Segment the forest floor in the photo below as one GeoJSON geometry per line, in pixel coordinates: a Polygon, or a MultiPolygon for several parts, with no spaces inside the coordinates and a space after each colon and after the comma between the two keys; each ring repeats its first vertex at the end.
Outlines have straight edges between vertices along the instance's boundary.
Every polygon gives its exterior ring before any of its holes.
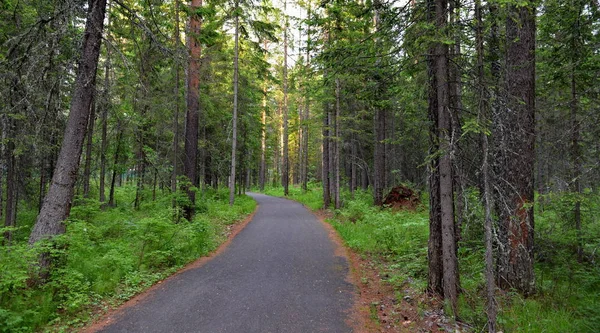
{"type": "Polygon", "coordinates": [[[336,230],[325,220],[334,218],[334,214],[329,210],[320,209],[314,212],[322,223],[329,231],[331,239],[343,249],[344,256],[350,261],[351,269],[351,279],[356,287],[357,297],[354,308],[355,322],[360,324],[354,328],[356,333],[366,332],[401,333],[416,332],[420,333],[431,332],[469,332],[468,327],[459,323],[453,323],[451,319],[444,315],[439,299],[427,295],[406,285],[401,296],[395,287],[385,281],[389,277],[382,273],[385,263],[383,258],[372,255],[361,255],[344,245],[342,239],[336,230]]]}

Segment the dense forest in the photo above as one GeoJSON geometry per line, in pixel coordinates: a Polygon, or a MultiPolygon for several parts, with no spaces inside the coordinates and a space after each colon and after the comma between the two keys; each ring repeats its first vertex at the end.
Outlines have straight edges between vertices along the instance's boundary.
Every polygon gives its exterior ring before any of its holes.
{"type": "Polygon", "coordinates": [[[192,0],[188,3],[175,0],[1,0],[0,11],[0,217],[4,222],[0,259],[0,332],[31,331],[54,325],[78,326],[80,318],[60,322],[111,295],[132,295],[144,284],[213,249],[221,229],[253,208],[253,203],[242,193],[282,187],[282,195],[318,197],[318,206],[332,209],[339,217],[341,234],[382,213],[394,220],[379,230],[388,264],[413,267],[400,283],[421,278],[420,290],[443,299],[446,315],[487,331],[526,331],[522,323],[511,322],[509,314],[521,310],[523,321],[563,320],[555,327],[547,321],[549,331],[591,332],[600,325],[600,193],[600,5],[596,0],[484,1],[441,0],[383,1],[192,0]],[[398,185],[420,194],[415,214],[428,217],[413,255],[400,245],[404,213],[393,215],[384,203],[387,192],[398,185]]]}

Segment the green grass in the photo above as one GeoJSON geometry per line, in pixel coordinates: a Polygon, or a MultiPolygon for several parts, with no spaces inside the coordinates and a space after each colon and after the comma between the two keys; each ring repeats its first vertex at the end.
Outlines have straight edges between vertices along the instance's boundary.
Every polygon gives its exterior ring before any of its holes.
{"type": "MultiPolygon", "coordinates": [[[[536,210],[536,294],[526,299],[515,293],[498,293],[499,312],[498,323],[503,332],[594,332],[600,325],[600,270],[597,251],[600,247],[600,196],[587,192],[582,199],[582,241],[586,255],[583,262],[578,261],[574,252],[577,236],[572,226],[571,208],[574,198],[568,194],[552,194],[544,197],[544,210],[536,210]]],[[[372,206],[372,193],[357,192],[352,199],[349,193],[342,193],[344,205],[341,210],[334,210],[334,218],[329,221],[339,233],[347,245],[358,253],[374,259],[389,282],[401,290],[407,285],[422,291],[426,288],[427,270],[428,210],[424,207],[415,212],[405,211],[396,212],[372,206]]],[[[483,211],[478,202],[478,194],[474,191],[469,191],[466,198],[469,204],[462,228],[462,239],[459,245],[459,264],[462,293],[459,300],[459,313],[462,320],[474,326],[476,331],[486,330],[483,229],[483,211]]],[[[296,187],[290,187],[290,198],[301,202],[314,210],[322,208],[322,191],[315,183],[306,194],[296,187]]],[[[268,188],[265,193],[283,197],[282,188],[268,188]]]]}
{"type": "Polygon", "coordinates": [[[56,239],[51,251],[55,258],[51,276],[47,284],[32,288],[27,286],[29,271],[39,249],[31,249],[26,244],[28,233],[35,219],[35,211],[24,210],[20,213],[18,223],[21,227],[15,232],[16,244],[0,248],[0,332],[28,332],[42,329],[62,331],[70,327],[78,327],[90,318],[90,311],[120,303],[174,272],[186,264],[214,250],[225,238],[226,227],[254,210],[255,202],[247,196],[237,197],[235,207],[229,207],[226,190],[210,191],[197,195],[197,214],[192,222],[181,219],[179,223],[174,223],[177,212],[171,208],[171,195],[160,196],[157,200],[144,202],[139,210],[134,210],[131,205],[135,192],[135,187],[117,188],[117,207],[100,211],[98,201],[77,199],[67,224],[67,232],[56,239]]]}

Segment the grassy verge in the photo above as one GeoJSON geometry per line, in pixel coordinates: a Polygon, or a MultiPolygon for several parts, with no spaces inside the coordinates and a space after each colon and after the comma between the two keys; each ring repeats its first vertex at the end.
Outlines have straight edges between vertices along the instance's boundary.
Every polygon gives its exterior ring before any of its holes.
{"type": "Polygon", "coordinates": [[[253,211],[256,203],[250,198],[245,196],[237,198],[234,208],[228,206],[228,191],[208,191],[197,196],[197,214],[193,221],[174,223],[177,212],[171,208],[171,196],[165,195],[156,200],[143,203],[139,210],[134,210],[131,204],[135,195],[135,187],[117,188],[118,207],[101,210],[98,201],[78,199],[67,222],[67,233],[58,238],[52,249],[55,264],[48,282],[40,287],[27,287],[27,280],[31,263],[35,261],[37,249],[31,249],[26,244],[26,239],[36,214],[35,210],[23,210],[19,217],[19,229],[15,230],[15,244],[0,248],[0,332],[27,332],[39,330],[54,331],[67,331],[81,326],[91,318],[94,314],[121,303],[192,261],[209,253],[225,240],[227,227],[253,211]]]}
{"type": "MultiPolygon", "coordinates": [[[[536,278],[537,294],[526,299],[515,293],[507,292],[498,293],[499,311],[498,324],[504,332],[593,332],[600,324],[600,270],[595,253],[600,246],[600,221],[593,216],[600,216],[600,198],[590,198],[583,206],[587,213],[582,234],[584,246],[588,255],[583,261],[578,261],[573,251],[576,238],[569,222],[570,204],[569,198],[559,196],[547,199],[544,210],[536,213],[536,278]]],[[[334,218],[329,220],[350,248],[374,261],[382,276],[397,290],[397,297],[401,297],[403,289],[412,288],[421,292],[425,291],[427,279],[428,212],[426,206],[413,212],[407,211],[394,212],[372,206],[372,197],[370,193],[356,193],[353,199],[348,193],[343,193],[344,208],[334,211],[334,218]]],[[[477,193],[469,193],[467,199],[469,210],[463,222],[462,239],[459,245],[459,262],[462,291],[459,312],[462,320],[472,326],[475,333],[486,329],[484,272],[483,213],[477,202],[477,193]]],[[[303,203],[314,210],[322,208],[322,193],[320,188],[312,187],[304,194],[299,188],[291,187],[289,197],[303,203]]],[[[268,188],[265,192],[270,195],[283,196],[282,188],[268,188]]]]}

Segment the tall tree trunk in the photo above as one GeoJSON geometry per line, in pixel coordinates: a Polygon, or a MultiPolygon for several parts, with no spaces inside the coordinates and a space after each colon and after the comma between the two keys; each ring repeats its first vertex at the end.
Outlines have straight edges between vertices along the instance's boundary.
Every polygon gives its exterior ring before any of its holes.
{"type": "MultiPolygon", "coordinates": [[[[105,191],[105,187],[107,156],[108,141],[107,137],[108,127],[108,116],[110,104],[110,97],[109,93],[110,87],[111,53],[111,49],[108,45],[106,48],[106,58],[104,62],[104,78],[101,102],[101,140],[100,165],[99,201],[102,203],[106,201],[105,191]]],[[[111,3],[107,1],[107,12],[106,14],[107,18],[106,22],[107,30],[108,31],[110,27],[110,21],[111,17],[110,13],[111,7],[111,3]]]]}
{"type": "Polygon", "coordinates": [[[322,154],[322,170],[323,198],[323,202],[324,208],[328,208],[331,203],[330,188],[331,190],[330,175],[330,167],[329,163],[330,159],[329,155],[330,147],[330,125],[329,118],[330,112],[329,110],[330,106],[329,102],[325,102],[325,108],[323,116],[323,131],[322,154]]]}
{"type": "MultiPolygon", "coordinates": [[[[175,50],[174,64],[175,78],[174,93],[175,107],[173,123],[173,131],[174,135],[173,142],[173,151],[172,160],[173,168],[171,174],[171,192],[173,195],[177,192],[177,179],[178,171],[179,149],[179,125],[180,103],[180,46],[181,40],[180,31],[179,0],[175,0],[175,25],[174,42],[175,50]]],[[[177,203],[174,195],[172,203],[172,207],[175,208],[177,203]]]]}
{"type": "MultiPolygon", "coordinates": [[[[83,41],[83,47],[71,101],[70,111],[63,141],[51,184],[29,239],[29,243],[33,244],[43,239],[51,238],[56,235],[64,233],[65,227],[63,221],[69,216],[73,194],[78,171],[82,149],[89,117],[90,107],[95,91],[95,81],[101,42],[106,6],[106,0],[90,0],[83,41]]],[[[48,274],[49,256],[45,255],[40,259],[41,272],[40,276],[43,280],[48,274]]]]}
{"type": "Polygon", "coordinates": [[[233,116],[232,140],[231,163],[231,171],[229,181],[229,202],[230,206],[233,206],[235,198],[236,168],[237,133],[238,103],[238,81],[239,75],[238,70],[239,44],[239,14],[237,13],[238,7],[238,3],[236,0],[236,6],[235,10],[236,14],[235,19],[234,63],[233,82],[233,87],[234,91],[233,96],[233,116]]]}
{"type": "MultiPolygon", "coordinates": [[[[496,323],[497,311],[495,299],[494,262],[493,244],[492,197],[490,185],[489,146],[487,131],[482,131],[480,135],[482,146],[483,160],[482,167],[483,189],[483,200],[485,216],[484,226],[485,248],[485,269],[486,291],[486,308],[488,333],[496,333],[496,323]]],[[[475,30],[477,62],[477,72],[478,112],[479,122],[483,124],[487,124],[489,120],[489,98],[485,81],[484,60],[483,23],[481,0],[476,0],[475,5],[475,15],[476,23],[475,30]]]]}
{"type": "Polygon", "coordinates": [[[571,110],[570,114],[572,131],[572,137],[571,148],[573,175],[572,191],[576,194],[576,198],[573,209],[575,229],[577,234],[577,257],[579,261],[583,261],[583,251],[581,223],[581,197],[582,189],[581,185],[582,167],[582,159],[580,145],[580,123],[578,119],[579,99],[577,85],[577,74],[579,70],[580,56],[579,43],[578,39],[580,30],[582,6],[577,4],[576,12],[577,10],[573,36],[571,38],[571,101],[570,106],[571,110]]]}
{"type": "Polygon", "coordinates": [[[335,95],[336,101],[334,119],[335,140],[334,141],[334,187],[333,185],[334,193],[334,205],[335,209],[341,209],[340,188],[340,148],[341,144],[340,117],[340,88],[341,90],[339,78],[335,78],[335,95]]]}
{"type": "Polygon", "coordinates": [[[91,169],[92,154],[93,142],[93,135],[95,119],[95,102],[96,98],[94,94],[90,107],[90,114],[88,122],[87,135],[85,162],[84,168],[83,193],[84,198],[89,198],[90,187],[91,169]]]}
{"type": "MultiPolygon", "coordinates": [[[[284,194],[286,197],[289,193],[289,149],[288,144],[289,140],[288,133],[288,73],[287,65],[288,47],[287,31],[288,27],[287,16],[285,19],[284,34],[284,55],[283,78],[283,162],[282,179],[282,183],[284,190],[284,194]]],[[[287,6],[287,1],[284,1],[284,13],[287,6]]]]}
{"type": "MultiPolygon", "coordinates": [[[[438,153],[439,149],[439,138],[437,106],[437,81],[435,75],[434,56],[428,56],[427,59],[429,83],[428,100],[428,111],[430,123],[429,140],[430,138],[430,148],[429,155],[432,156],[431,161],[428,167],[429,171],[429,178],[428,176],[430,198],[429,207],[429,228],[428,251],[428,291],[433,294],[439,295],[443,295],[443,282],[442,245],[441,224],[439,161],[438,153]]],[[[434,0],[428,0],[429,14],[432,10],[434,0]]],[[[433,48],[429,54],[434,54],[433,48]]]]}
{"type": "MultiPolygon", "coordinates": [[[[184,171],[185,175],[192,186],[195,184],[197,176],[197,159],[198,143],[199,121],[199,91],[201,44],[199,38],[201,26],[201,17],[196,13],[202,5],[202,0],[191,0],[191,12],[189,25],[190,29],[190,36],[188,37],[190,54],[188,61],[187,96],[187,108],[185,132],[185,148],[184,171]]],[[[190,188],[186,188],[190,203],[184,207],[184,216],[189,222],[193,218],[195,202],[195,191],[190,188]]]]}
{"type": "MultiPolygon", "coordinates": [[[[263,87],[262,106],[261,131],[261,154],[259,174],[259,187],[261,191],[264,191],[266,179],[266,138],[267,116],[267,83],[265,77],[265,82],[263,87]]],[[[264,46],[265,52],[267,49],[267,41],[265,38],[264,42],[264,46]]],[[[267,56],[265,53],[265,61],[267,56]]]]}
{"type": "Polygon", "coordinates": [[[116,146],[114,155],[113,160],[113,167],[110,185],[109,192],[109,197],[108,206],[112,207],[116,207],[115,196],[115,189],[117,178],[121,179],[119,171],[119,162],[120,158],[123,133],[123,130],[121,124],[121,120],[118,120],[116,128],[117,130],[116,146]]]}
{"type": "MultiPolygon", "coordinates": [[[[385,186],[386,178],[386,169],[385,171],[386,161],[385,149],[386,131],[386,113],[382,105],[379,104],[384,97],[383,94],[384,87],[380,73],[377,73],[375,78],[376,84],[376,93],[374,123],[374,134],[375,138],[374,151],[373,181],[374,199],[374,204],[380,206],[383,202],[383,190],[385,186]]],[[[374,23],[376,32],[380,30],[380,25],[379,10],[380,2],[378,0],[373,4],[376,6],[374,23]]],[[[381,43],[379,39],[375,42],[379,50],[381,49],[380,45],[381,43]]],[[[381,61],[381,57],[378,53],[377,65],[380,65],[381,61]]]]}
{"type": "Polygon", "coordinates": [[[462,75],[459,60],[461,55],[460,12],[460,0],[449,0],[450,22],[450,27],[454,44],[450,49],[449,56],[449,79],[450,99],[451,121],[452,135],[451,133],[452,155],[452,162],[454,170],[453,178],[455,194],[456,224],[455,230],[457,242],[460,241],[464,215],[464,201],[463,166],[461,152],[459,145],[459,140],[462,136],[461,115],[463,107],[462,102],[462,75]]]}
{"type": "Polygon", "coordinates": [[[139,210],[143,199],[143,195],[146,167],[146,158],[144,149],[147,127],[146,123],[147,107],[147,92],[149,88],[147,69],[145,68],[147,60],[144,60],[144,56],[142,53],[141,58],[141,71],[140,76],[142,93],[141,94],[138,105],[142,103],[140,115],[141,123],[136,126],[136,150],[135,154],[136,160],[136,193],[134,205],[134,209],[139,210]]]}
{"type": "MultiPolygon", "coordinates": [[[[6,207],[4,216],[5,220],[4,225],[6,227],[16,227],[16,222],[17,191],[17,179],[16,160],[14,152],[15,150],[15,142],[16,138],[14,126],[15,120],[9,118],[8,123],[8,140],[5,151],[6,170],[6,207]]],[[[12,240],[12,231],[7,231],[4,235],[7,244],[10,244],[12,240]]]]}
{"type": "Polygon", "coordinates": [[[506,24],[507,63],[506,88],[507,94],[506,106],[496,130],[498,137],[501,157],[496,187],[501,189],[500,195],[503,201],[499,214],[500,220],[500,253],[498,279],[498,285],[507,290],[513,288],[525,295],[531,294],[534,290],[533,249],[534,234],[533,193],[534,145],[535,135],[535,4],[528,1],[526,5],[510,6],[506,24]]]}
{"type": "MultiPolygon", "coordinates": [[[[307,192],[308,180],[308,168],[309,132],[308,121],[310,117],[310,93],[308,85],[308,80],[306,80],[304,84],[304,92],[305,96],[304,109],[304,120],[302,124],[303,130],[302,144],[304,153],[301,157],[303,166],[303,170],[301,176],[301,184],[303,192],[307,192]]],[[[305,73],[305,77],[308,78],[308,72],[310,68],[310,46],[311,40],[310,28],[307,26],[306,57],[306,63],[304,67],[305,73]]],[[[311,1],[308,2],[307,19],[310,19],[311,13],[311,1]]]]}
{"type": "MultiPolygon", "coordinates": [[[[457,298],[458,294],[457,281],[458,272],[456,252],[453,189],[453,170],[452,159],[453,149],[449,93],[448,60],[448,45],[437,41],[435,49],[435,71],[437,86],[437,110],[438,116],[440,157],[439,162],[441,223],[442,237],[443,280],[444,298],[450,302],[454,317],[457,315],[457,298]]],[[[447,0],[436,0],[436,28],[440,31],[444,31],[447,27],[447,0]]]]}

